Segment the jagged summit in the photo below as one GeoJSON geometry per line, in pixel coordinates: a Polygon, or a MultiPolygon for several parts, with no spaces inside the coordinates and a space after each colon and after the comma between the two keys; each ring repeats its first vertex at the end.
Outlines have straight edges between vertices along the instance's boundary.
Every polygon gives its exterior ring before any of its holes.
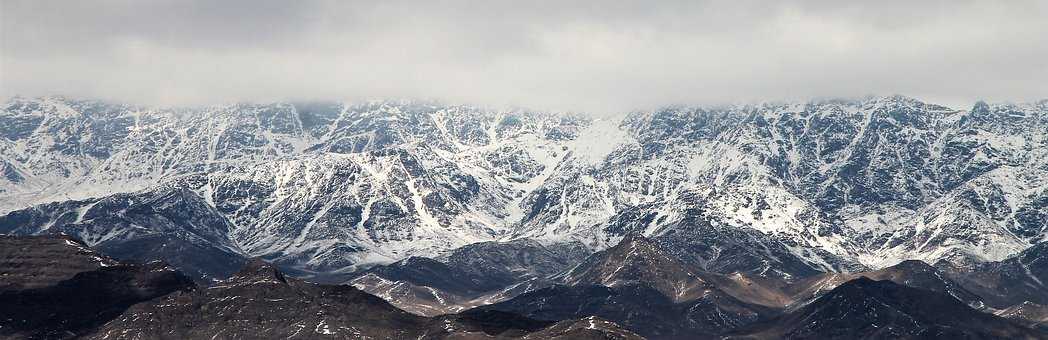
{"type": "Polygon", "coordinates": [[[632,283],[651,284],[668,296],[677,297],[683,294],[685,287],[701,282],[694,269],[663,252],[657,244],[648,238],[635,234],[630,234],[625,237],[615,246],[595,254],[565,273],[555,277],[567,285],[594,285],[615,286],[632,283]]]}
{"type": "Polygon", "coordinates": [[[233,282],[240,282],[261,283],[266,282],[287,284],[287,280],[282,272],[274,265],[260,258],[256,257],[248,260],[242,268],[235,274],[226,281],[233,282]]]}

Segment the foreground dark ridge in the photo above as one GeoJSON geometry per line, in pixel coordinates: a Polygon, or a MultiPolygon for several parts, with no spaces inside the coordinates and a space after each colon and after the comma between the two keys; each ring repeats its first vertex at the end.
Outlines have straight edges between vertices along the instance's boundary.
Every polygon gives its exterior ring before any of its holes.
{"type": "Polygon", "coordinates": [[[147,301],[175,292],[191,290],[195,286],[188,277],[160,262],[144,264],[125,264],[104,257],[87,248],[79,241],[66,236],[54,236],[20,237],[0,236],[0,324],[0,337],[14,339],[57,339],[76,338],[89,333],[118,316],[134,304],[147,301]]]}
{"type": "MultiPolygon", "coordinates": [[[[609,250],[597,253],[562,273],[549,278],[549,285],[517,292],[517,296],[508,296],[492,304],[478,306],[477,310],[510,312],[545,320],[555,320],[594,315],[613,321],[651,339],[717,339],[728,333],[799,310],[847,282],[871,278],[906,286],[920,293],[944,295],[956,302],[948,306],[952,311],[962,305],[967,312],[958,312],[962,319],[975,316],[999,320],[1006,324],[1015,325],[993,315],[997,314],[1032,324],[1040,323],[1035,304],[1024,303],[1002,312],[943,271],[921,261],[904,261],[883,270],[848,274],[826,273],[788,282],[779,279],[710,273],[693,268],[660,249],[654,241],[644,237],[630,236],[609,250]]],[[[419,282],[430,275],[416,270],[395,271],[398,267],[390,267],[379,273],[369,271],[370,275],[397,274],[385,278],[384,286],[396,286],[410,282],[419,282]]],[[[444,296],[441,288],[429,288],[430,294],[444,296]]],[[[1030,263],[1035,256],[1027,254],[1019,257],[1030,263]]],[[[864,324],[863,317],[849,322],[864,324]]],[[[1043,335],[1032,331],[1033,336],[1043,335]]]]}
{"type": "MultiPolygon", "coordinates": [[[[1037,282],[1045,272],[1039,246],[1001,263],[988,263],[982,275],[970,275],[954,270],[949,273],[915,260],[877,271],[847,274],[823,274],[787,281],[778,278],[706,272],[674,257],[653,240],[635,235],[570,267],[550,264],[554,257],[520,258],[494,256],[485,261],[414,259],[460,275],[432,281],[439,274],[410,265],[389,266],[381,271],[365,271],[395,286],[407,281],[439,298],[457,289],[456,280],[469,280],[467,287],[484,287],[504,293],[495,303],[457,313],[428,317],[410,314],[373,295],[347,285],[319,285],[289,277],[274,266],[255,258],[236,274],[209,287],[199,286],[160,264],[129,266],[99,255],[69,236],[4,237],[5,252],[0,271],[10,278],[40,277],[33,288],[17,287],[1,279],[3,302],[18,309],[5,310],[4,337],[64,338],[82,336],[101,339],[128,338],[284,338],[292,336],[327,338],[487,338],[640,338],[635,332],[652,339],[716,339],[726,336],[766,338],[848,338],[889,324],[891,331],[872,334],[869,338],[947,338],[952,336],[1042,338],[1047,334],[1033,329],[1043,321],[1039,305],[1028,302],[998,307],[1010,290],[1019,295],[1010,299],[1031,297],[1028,290],[1005,289],[989,300],[969,289],[977,281],[987,288],[1002,282],[1037,282]],[[909,317],[917,326],[911,330],[891,323],[899,317],[846,319],[853,315],[885,315],[890,312],[909,317]],[[530,267],[528,274],[504,276],[467,275],[463,273],[503,273],[496,264],[509,268],[530,267]],[[788,329],[798,318],[816,322],[820,326],[805,330],[788,329]],[[70,317],[87,311],[99,317],[91,319],[70,317]],[[529,289],[520,289],[522,283],[546,282],[529,289]],[[869,301],[883,302],[892,307],[886,311],[869,301]],[[89,298],[65,304],[74,295],[89,298]],[[946,319],[928,315],[936,313],[952,315],[946,319]],[[1006,321],[993,313],[1025,323],[1006,321]],[[434,281],[452,285],[426,286],[434,281]],[[990,274],[997,280],[979,281],[990,274]],[[28,305],[31,313],[18,313],[28,305]],[[484,267],[468,268],[482,262],[484,267]]],[[[536,244],[514,244],[503,250],[496,242],[460,252],[473,256],[532,253],[536,244]]],[[[399,304],[412,304],[414,300],[399,300],[399,304]]]]}
{"type": "Polygon", "coordinates": [[[798,310],[738,332],[732,339],[1048,339],[1048,334],[1027,328],[1017,323],[989,314],[975,311],[949,295],[903,286],[887,280],[875,281],[864,276],[845,283],[798,310]]]}
{"type": "Polygon", "coordinates": [[[0,236],[0,274],[0,338],[23,339],[278,339],[294,338],[375,339],[641,339],[636,335],[608,321],[596,318],[550,321],[536,320],[510,313],[494,311],[473,311],[430,318],[407,313],[379,298],[348,285],[321,285],[288,277],[274,266],[254,258],[231,277],[208,286],[198,286],[186,276],[158,262],[141,265],[123,263],[100,255],[67,235],[22,237],[0,236]]]}
{"type": "Polygon", "coordinates": [[[237,274],[212,286],[181,294],[176,294],[132,307],[121,316],[97,330],[90,339],[208,339],[212,338],[243,339],[329,338],[342,339],[372,338],[377,339],[490,339],[568,339],[581,338],[604,339],[640,339],[635,335],[609,322],[597,319],[569,320],[559,323],[535,320],[509,313],[476,311],[429,318],[411,314],[394,307],[382,299],[347,285],[321,285],[286,277],[272,265],[255,258],[237,274]]]}

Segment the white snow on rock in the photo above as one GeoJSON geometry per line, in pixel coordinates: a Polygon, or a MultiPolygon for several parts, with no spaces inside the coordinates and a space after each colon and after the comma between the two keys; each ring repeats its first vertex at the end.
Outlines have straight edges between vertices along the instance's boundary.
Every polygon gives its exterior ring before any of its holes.
{"type": "MultiPolygon", "coordinates": [[[[622,235],[610,219],[623,212],[650,213],[654,218],[641,230],[650,237],[700,206],[713,225],[732,226],[775,237],[812,262],[824,261],[813,249],[881,268],[904,260],[998,260],[1048,238],[1048,229],[1038,219],[1048,214],[1048,103],[979,105],[963,112],[898,96],[892,97],[702,108],[674,107],[615,118],[592,119],[581,115],[490,109],[410,101],[378,101],[354,104],[324,103],[243,104],[197,108],[149,108],[55,97],[10,99],[0,110],[0,214],[55,201],[92,200],[116,193],[149,192],[171,187],[187,187],[230,223],[231,248],[250,256],[265,256],[305,271],[348,271],[372,263],[386,263],[412,256],[433,256],[446,250],[481,241],[531,238],[546,243],[578,240],[598,251],[615,244],[622,235]]],[[[87,204],[73,204],[68,222],[55,213],[31,232],[41,232],[57,223],[86,223],[87,204]]],[[[131,233],[111,231],[85,241],[111,240],[131,233]]]]}

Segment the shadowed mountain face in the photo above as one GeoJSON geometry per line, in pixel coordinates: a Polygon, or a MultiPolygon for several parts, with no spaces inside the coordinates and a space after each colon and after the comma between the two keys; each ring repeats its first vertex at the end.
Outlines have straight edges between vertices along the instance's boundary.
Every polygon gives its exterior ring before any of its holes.
{"type": "Polygon", "coordinates": [[[548,277],[579,263],[590,254],[589,249],[577,242],[546,244],[527,239],[520,239],[504,242],[483,242],[469,245],[453,250],[438,257],[442,261],[469,273],[471,277],[482,277],[492,285],[502,287],[527,280],[548,277]]]}
{"type": "MultiPolygon", "coordinates": [[[[483,338],[516,339],[535,333],[556,335],[571,332],[571,326],[536,320],[509,313],[478,311],[429,318],[408,313],[396,308],[380,298],[348,285],[321,285],[287,277],[274,266],[256,258],[230,278],[210,287],[168,296],[151,302],[137,305],[93,333],[92,339],[211,339],[283,339],[300,337],[308,338],[359,339],[479,339],[483,338]]],[[[601,339],[640,339],[608,322],[603,322],[591,333],[601,339]]]]}
{"type": "Polygon", "coordinates": [[[1048,335],[1030,329],[1008,320],[972,309],[949,295],[902,286],[889,281],[875,281],[865,277],[861,277],[841,285],[802,308],[769,321],[758,324],[736,333],[732,338],[745,339],[1047,339],[1048,335]]]}
{"type": "Polygon", "coordinates": [[[969,290],[984,298],[989,305],[996,308],[1005,308],[1027,302],[1043,305],[1048,305],[1048,243],[1041,243],[1026,250],[1015,256],[1002,261],[974,264],[970,266],[957,266],[945,263],[940,265],[947,276],[956,281],[969,290]]]}
{"type": "Polygon", "coordinates": [[[382,265],[351,274],[350,284],[389,301],[399,308],[421,315],[436,315],[456,312],[475,306],[504,300],[525,292],[548,286],[551,282],[548,277],[580,262],[587,253],[585,248],[575,243],[545,245],[529,240],[517,240],[506,242],[483,242],[456,249],[436,259],[413,257],[387,265],[382,265]]]}
{"type": "Polygon", "coordinates": [[[405,281],[410,283],[467,295],[486,292],[503,288],[516,283],[538,278],[545,278],[578,263],[587,253],[580,244],[562,244],[546,246],[530,240],[516,240],[507,242],[486,242],[469,245],[454,250],[436,259],[414,257],[388,265],[382,265],[351,275],[357,277],[369,274],[374,274],[392,281],[405,281]]]}
{"type": "Polygon", "coordinates": [[[1048,281],[1048,243],[1040,243],[1013,257],[998,262],[977,263],[966,266],[960,266],[949,263],[940,263],[939,265],[946,276],[967,290],[976,294],[998,315],[1042,329],[1048,319],[1048,281]]]}
{"type": "MultiPolygon", "coordinates": [[[[348,285],[315,284],[290,277],[270,264],[256,258],[227,279],[199,289],[186,277],[158,263],[128,266],[99,255],[68,236],[6,237],[2,273],[11,278],[38,278],[27,288],[6,283],[1,297],[4,337],[59,338],[82,336],[99,339],[169,338],[174,339],[362,338],[485,339],[638,339],[642,336],[653,339],[783,338],[997,338],[1038,339],[1048,337],[1043,331],[1044,307],[1031,301],[1001,308],[983,305],[983,299],[957,280],[920,261],[906,261],[881,270],[848,274],[823,274],[789,281],[768,277],[704,272],[676,258],[653,240],[633,234],[615,246],[593,254],[569,268],[572,251],[553,250],[532,243],[488,244],[448,254],[440,259],[415,258],[365,271],[356,285],[384,276],[401,279],[388,287],[409,286],[437,301],[455,296],[449,292],[488,292],[455,306],[453,313],[431,317],[408,313],[395,304],[431,306],[432,300],[377,296],[348,285]],[[463,265],[463,254],[493,256],[464,263],[496,264],[488,267],[463,265]],[[485,272],[512,273],[506,281],[486,280],[485,272]]],[[[988,273],[1007,278],[1026,267],[1028,281],[1037,278],[1041,258],[1036,247],[1012,259],[985,265],[988,273]]],[[[390,289],[387,294],[406,291],[390,289]]]]}
{"type": "Polygon", "coordinates": [[[750,301],[767,301],[764,296],[756,294],[748,295],[728,278],[698,271],[669,256],[654,241],[638,236],[629,236],[616,246],[594,254],[575,267],[553,277],[560,285],[525,293],[509,300],[478,308],[484,310],[498,310],[512,312],[543,320],[561,320],[593,315],[613,321],[644,336],[654,338],[712,338],[725,331],[775,314],[776,309],[750,301]],[[743,298],[738,298],[717,286],[720,282],[743,298]]]}
{"type": "Polygon", "coordinates": [[[72,237],[63,235],[43,236],[10,236],[0,235],[0,290],[17,290],[48,287],[70,278],[78,273],[115,265],[116,261],[93,251],[80,241],[72,237]]]}
{"type": "Polygon", "coordinates": [[[696,270],[682,263],[677,259],[666,254],[653,242],[641,236],[629,235],[616,246],[595,254],[565,273],[556,277],[562,283],[573,286],[586,285],[600,285],[612,287],[632,283],[641,283],[649,286],[670,299],[688,299],[685,295],[696,290],[696,286],[704,284],[696,270]]]}
{"type": "Polygon", "coordinates": [[[288,277],[274,266],[259,259],[252,260],[229,278],[207,287],[196,286],[190,278],[158,262],[142,265],[124,264],[94,252],[77,239],[62,235],[49,236],[0,237],[0,284],[0,339],[55,339],[78,338],[109,339],[283,339],[287,338],[382,339],[614,339],[633,340],[641,337],[608,321],[595,318],[568,320],[558,323],[533,319],[510,313],[480,310],[431,318],[414,315],[396,308],[380,298],[347,285],[320,285],[288,277]]]}
{"type": "Polygon", "coordinates": [[[947,276],[938,269],[921,261],[913,260],[902,262],[893,266],[874,271],[847,274],[831,273],[817,275],[802,279],[787,288],[789,294],[796,300],[795,304],[799,303],[803,304],[810,300],[818,297],[846,282],[862,277],[869,278],[876,281],[887,280],[900,285],[942,293],[953,297],[975,308],[982,308],[986,306],[982,297],[968,290],[963,286],[947,276]]]}
{"type": "Polygon", "coordinates": [[[339,334],[340,338],[366,337],[383,338],[415,338],[426,325],[426,319],[398,310],[379,298],[349,286],[332,286],[318,285],[288,278],[273,267],[260,260],[254,260],[232,277],[213,286],[186,293],[168,296],[155,302],[135,306],[118,318],[96,331],[94,337],[101,339],[200,339],[214,336],[245,339],[266,339],[289,338],[299,333],[339,334]]]}
{"type": "Polygon", "coordinates": [[[165,265],[157,262],[141,265],[120,263],[101,256],[66,236],[40,236],[24,238],[5,237],[1,239],[4,257],[0,261],[0,272],[5,283],[13,279],[21,284],[5,284],[0,291],[0,337],[16,339],[21,338],[37,338],[41,339],[72,338],[82,335],[115,318],[134,304],[150,300],[170,293],[192,289],[193,283],[189,278],[165,265]]]}
{"type": "Polygon", "coordinates": [[[523,294],[510,300],[478,308],[482,310],[495,310],[515,313],[542,320],[562,320],[578,318],[580,315],[593,316],[611,320],[646,337],[674,334],[691,330],[684,327],[683,308],[674,307],[674,303],[658,292],[646,286],[629,285],[612,288],[601,286],[562,286],[558,285],[523,294]]]}
{"type": "Polygon", "coordinates": [[[375,267],[360,273],[346,283],[385,299],[399,308],[419,315],[432,316],[459,312],[473,306],[485,304],[489,299],[495,301],[502,300],[501,295],[506,293],[500,289],[512,289],[516,285],[506,287],[492,284],[486,277],[473,276],[468,272],[433,259],[413,257],[388,265],[375,267]]]}
{"type": "MultiPolygon", "coordinates": [[[[727,275],[705,272],[688,265],[666,252],[654,241],[640,236],[627,236],[620,244],[592,255],[575,267],[552,277],[559,285],[524,293],[514,298],[476,309],[507,311],[543,320],[558,320],[593,315],[613,321],[646,337],[660,339],[718,338],[725,334],[764,327],[780,319],[783,326],[816,322],[811,330],[759,330],[745,335],[760,338],[848,338],[870,333],[870,338],[952,338],[956,336],[991,338],[1006,336],[1037,338],[1048,336],[1024,326],[1040,324],[1040,309],[1033,305],[1021,306],[997,313],[1023,322],[1015,323],[996,317],[980,296],[934,267],[919,261],[907,261],[880,270],[847,274],[823,274],[787,281],[759,276],[752,277],[738,273],[727,275]],[[919,324],[911,329],[900,329],[911,316],[919,324]],[[931,314],[950,314],[955,311],[953,319],[937,317],[931,314]],[[860,309],[846,310],[842,308],[853,304],[860,309]]],[[[1023,256],[1026,262],[1033,263],[1034,256],[1023,256]]]]}

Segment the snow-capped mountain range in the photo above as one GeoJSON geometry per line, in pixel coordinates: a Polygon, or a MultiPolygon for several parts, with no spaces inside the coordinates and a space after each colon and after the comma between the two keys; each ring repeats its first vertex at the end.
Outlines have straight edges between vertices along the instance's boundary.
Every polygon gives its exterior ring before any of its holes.
{"type": "MultiPolygon", "coordinates": [[[[127,244],[179,251],[192,250],[243,258],[260,256],[303,274],[346,273],[365,266],[417,256],[436,257],[458,247],[479,242],[530,239],[547,245],[578,241],[593,251],[606,249],[631,232],[647,235],[678,257],[707,271],[737,271],[788,277],[822,271],[849,271],[883,268],[907,259],[960,263],[1002,260],[1048,238],[1048,101],[1025,104],[978,104],[969,110],[957,110],[904,97],[891,97],[716,107],[674,107],[610,118],[519,110],[498,110],[412,101],[382,101],[357,104],[308,103],[244,104],[198,108],[151,108],[54,97],[10,99],[0,110],[0,199],[0,233],[35,234],[62,231],[82,239],[92,247],[130,256],[156,256],[127,251],[127,244]]],[[[184,271],[202,276],[223,274],[186,260],[184,271]]]]}

